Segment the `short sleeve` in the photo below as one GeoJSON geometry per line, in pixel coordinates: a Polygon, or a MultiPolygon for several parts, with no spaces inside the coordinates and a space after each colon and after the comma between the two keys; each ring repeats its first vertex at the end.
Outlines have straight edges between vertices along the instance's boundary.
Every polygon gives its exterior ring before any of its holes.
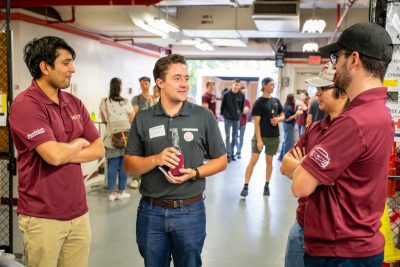
{"type": "Polygon", "coordinates": [[[208,103],[207,104],[209,103],[208,98],[205,94],[202,96],[202,104],[208,103]]]}
{"type": "Polygon", "coordinates": [[[127,114],[130,114],[133,110],[133,106],[128,104],[128,101],[125,105],[125,109],[127,114]]]}
{"type": "Polygon", "coordinates": [[[261,116],[263,115],[262,112],[261,102],[257,100],[254,105],[252,111],[252,116],[261,116]]]}
{"type": "Polygon", "coordinates": [[[205,132],[206,136],[206,151],[209,158],[214,159],[219,157],[225,154],[226,150],[224,142],[221,135],[221,131],[219,129],[218,124],[214,116],[211,111],[207,110],[206,115],[207,113],[206,121],[206,125],[205,123],[206,128],[205,132]]]}
{"type": "Polygon", "coordinates": [[[308,110],[308,114],[312,114],[310,115],[316,114],[317,105],[315,105],[319,103],[315,101],[312,101],[312,102],[308,110]]]}
{"type": "Polygon", "coordinates": [[[13,141],[20,147],[16,147],[20,150],[26,148],[31,151],[41,144],[50,141],[55,141],[56,139],[49,123],[50,119],[47,115],[45,108],[38,103],[34,102],[21,101],[17,101],[12,104],[11,108],[9,120],[13,137],[18,139],[19,142],[13,141]]]}
{"type": "Polygon", "coordinates": [[[143,157],[144,155],[144,149],[142,140],[141,135],[139,132],[142,128],[140,125],[142,120],[141,119],[141,115],[139,112],[135,117],[131,125],[131,128],[129,134],[127,146],[125,149],[125,155],[130,155],[143,157]]]}
{"type": "Polygon", "coordinates": [[[278,103],[278,114],[281,114],[283,112],[283,108],[280,101],[277,99],[276,100],[278,103]]]}
{"type": "Polygon", "coordinates": [[[139,101],[138,96],[135,96],[133,97],[131,102],[132,106],[139,105],[139,101]]]}
{"type": "Polygon", "coordinates": [[[302,167],[306,170],[323,184],[332,185],[337,177],[362,153],[364,152],[366,148],[362,134],[357,123],[351,118],[347,116],[338,116],[332,123],[329,129],[325,134],[309,153],[302,163],[302,167]]]}

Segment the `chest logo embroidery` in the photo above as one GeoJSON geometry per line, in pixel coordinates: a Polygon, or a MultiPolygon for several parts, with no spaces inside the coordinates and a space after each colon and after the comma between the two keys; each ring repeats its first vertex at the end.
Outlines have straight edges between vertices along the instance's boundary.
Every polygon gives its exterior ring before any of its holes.
{"type": "Polygon", "coordinates": [[[322,169],[324,169],[328,166],[330,162],[330,158],[328,153],[323,148],[319,147],[315,147],[311,152],[309,156],[312,160],[318,164],[322,169]]]}
{"type": "Polygon", "coordinates": [[[37,129],[32,132],[33,133],[29,133],[28,132],[27,137],[29,140],[33,138],[38,135],[42,134],[46,133],[45,132],[44,128],[39,128],[41,129],[37,129]]]}
{"type": "Polygon", "coordinates": [[[194,138],[194,136],[192,132],[185,132],[184,136],[184,140],[188,142],[191,142],[194,138]]]}
{"type": "Polygon", "coordinates": [[[74,114],[76,115],[71,115],[71,119],[74,120],[78,120],[82,117],[78,114],[74,114]]]}

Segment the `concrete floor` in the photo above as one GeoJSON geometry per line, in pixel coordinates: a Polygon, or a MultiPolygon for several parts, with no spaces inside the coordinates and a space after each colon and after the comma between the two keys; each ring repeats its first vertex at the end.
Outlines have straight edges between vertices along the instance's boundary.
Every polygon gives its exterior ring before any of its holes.
{"type": "MultiPolygon", "coordinates": [[[[202,254],[203,266],[208,267],[241,267],[245,266],[258,267],[264,266],[273,267],[284,266],[284,258],[287,234],[295,218],[296,199],[291,195],[290,182],[286,177],[281,175],[279,170],[280,162],[274,157],[274,168],[270,185],[271,193],[269,197],[263,197],[263,186],[265,182],[265,159],[263,154],[256,166],[249,187],[249,196],[245,199],[239,195],[243,185],[245,169],[250,158],[250,141],[253,134],[253,124],[249,123],[246,132],[245,142],[242,152],[242,158],[229,164],[227,170],[211,177],[207,177],[207,188],[205,192],[207,216],[207,236],[202,254]]],[[[109,202],[106,191],[101,188],[94,190],[89,188],[88,197],[92,230],[92,242],[89,263],[89,267],[121,267],[144,266],[136,244],[135,233],[136,210],[140,197],[138,190],[127,190],[131,195],[131,199],[109,202]]]]}

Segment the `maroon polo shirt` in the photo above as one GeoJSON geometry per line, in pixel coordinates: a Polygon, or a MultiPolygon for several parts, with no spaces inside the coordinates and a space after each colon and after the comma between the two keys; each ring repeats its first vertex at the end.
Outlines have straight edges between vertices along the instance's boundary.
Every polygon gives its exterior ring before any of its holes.
{"type": "MultiPolygon", "coordinates": [[[[308,127],[306,129],[294,146],[295,147],[304,148],[307,155],[317,143],[318,144],[319,140],[328,129],[328,128],[331,123],[330,117],[328,114],[323,120],[315,122],[308,127]]],[[[306,203],[306,198],[298,198],[298,206],[296,210],[296,219],[300,226],[304,228],[304,211],[306,203]]]]}
{"type": "Polygon", "coordinates": [[[202,104],[207,103],[208,105],[208,109],[210,109],[214,115],[215,117],[216,115],[216,96],[213,94],[209,94],[207,91],[202,97],[202,104]]]}
{"type": "Polygon", "coordinates": [[[305,209],[304,220],[305,251],[312,256],[321,256],[355,258],[371,256],[383,252],[384,246],[384,238],[379,231],[381,224],[380,219],[383,213],[386,200],[387,174],[388,161],[392,143],[394,139],[394,125],[386,103],[386,88],[373,88],[357,96],[350,104],[341,115],[335,118],[325,134],[300,165],[322,183],[308,198],[305,209]]]}
{"type": "MultiPolygon", "coordinates": [[[[240,120],[240,126],[246,125],[248,121],[248,113],[242,113],[240,120]]],[[[244,107],[248,107],[250,110],[251,104],[250,106],[250,101],[246,99],[245,98],[244,107]]]]}
{"type": "Polygon", "coordinates": [[[54,141],[67,143],[77,138],[82,137],[91,143],[99,137],[99,133],[91,121],[89,114],[81,101],[69,93],[59,91],[59,105],[50,100],[39,87],[33,80],[31,86],[17,96],[13,102],[11,107],[9,120],[11,128],[11,132],[14,143],[18,152],[17,165],[19,180],[18,188],[19,196],[17,213],[37,217],[62,220],[69,220],[85,214],[88,210],[81,164],[66,164],[59,166],[53,166],[46,163],[35,150],[38,145],[50,141],[54,141]]]}

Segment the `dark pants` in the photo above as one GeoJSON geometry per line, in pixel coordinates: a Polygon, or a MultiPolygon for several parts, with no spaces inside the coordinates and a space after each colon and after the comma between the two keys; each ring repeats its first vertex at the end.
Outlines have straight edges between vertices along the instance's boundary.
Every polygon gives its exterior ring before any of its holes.
{"type": "Polygon", "coordinates": [[[188,206],[184,206],[174,209],[169,209],[153,205],[141,199],[138,209],[136,227],[136,237],[140,253],[144,260],[146,267],[170,267],[171,255],[175,267],[197,267],[202,265],[201,256],[202,249],[206,235],[205,229],[206,223],[204,200],[201,200],[188,206]]]}
{"type": "Polygon", "coordinates": [[[305,252],[304,261],[306,267],[381,267],[383,262],[384,256],[383,252],[379,254],[372,256],[360,258],[351,258],[329,257],[315,257],[311,256],[306,253],[305,252]]]}

